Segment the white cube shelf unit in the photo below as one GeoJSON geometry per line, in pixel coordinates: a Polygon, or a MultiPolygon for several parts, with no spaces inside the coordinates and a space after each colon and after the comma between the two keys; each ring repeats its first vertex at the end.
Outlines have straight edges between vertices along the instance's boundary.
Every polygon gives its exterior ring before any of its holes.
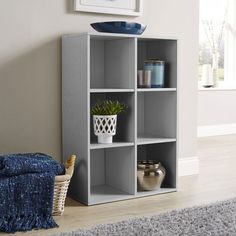
{"type": "Polygon", "coordinates": [[[178,151],[177,112],[178,107],[177,68],[177,40],[138,36],[100,33],[85,33],[78,35],[66,35],[62,37],[62,113],[63,135],[63,154],[64,158],[73,153],[77,154],[78,159],[68,194],[76,200],[88,205],[104,203],[177,191],[177,156],[178,151]],[[128,105],[128,112],[118,115],[117,133],[112,144],[97,144],[93,131],[92,117],[90,111],[92,105],[106,98],[123,102],[128,105]],[[159,160],[167,170],[166,177],[160,190],[154,191],[147,191],[139,192],[137,188],[137,160],[159,160]],[[167,62],[166,81],[164,88],[137,88],[137,69],[143,69],[144,61],[148,58],[159,58],[167,62]]]}

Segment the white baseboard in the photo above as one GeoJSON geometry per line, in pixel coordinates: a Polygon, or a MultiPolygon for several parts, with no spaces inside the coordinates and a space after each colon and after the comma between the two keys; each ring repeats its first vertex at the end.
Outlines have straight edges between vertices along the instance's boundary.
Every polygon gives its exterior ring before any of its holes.
{"type": "Polygon", "coordinates": [[[198,129],[198,137],[205,137],[212,136],[223,135],[236,134],[236,123],[231,123],[233,124],[222,124],[218,125],[204,126],[199,126],[198,129]]]}
{"type": "Polygon", "coordinates": [[[178,171],[178,175],[181,176],[195,175],[199,174],[199,158],[196,156],[192,157],[180,158],[179,160],[178,171]]]}

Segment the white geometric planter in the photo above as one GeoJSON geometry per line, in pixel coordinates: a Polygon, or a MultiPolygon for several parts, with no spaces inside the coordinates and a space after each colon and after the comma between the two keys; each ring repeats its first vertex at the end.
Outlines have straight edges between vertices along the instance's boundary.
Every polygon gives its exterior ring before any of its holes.
{"type": "Polygon", "coordinates": [[[117,115],[93,115],[94,133],[97,137],[98,135],[98,143],[104,144],[111,143],[112,143],[113,137],[116,133],[117,117],[117,115]]]}

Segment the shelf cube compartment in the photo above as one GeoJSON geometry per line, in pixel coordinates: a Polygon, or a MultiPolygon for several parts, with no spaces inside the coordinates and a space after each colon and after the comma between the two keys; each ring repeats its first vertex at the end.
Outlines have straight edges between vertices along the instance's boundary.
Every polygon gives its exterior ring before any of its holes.
{"type": "MultiPolygon", "coordinates": [[[[124,103],[128,106],[127,111],[124,113],[118,114],[117,119],[116,135],[114,136],[113,137],[113,142],[134,142],[134,110],[134,94],[135,93],[132,92],[128,93],[92,93],[90,96],[90,110],[93,106],[93,105],[100,101],[102,101],[108,99],[114,101],[118,101],[124,103]]],[[[91,114],[90,119],[90,136],[91,144],[96,144],[97,142],[97,136],[95,136],[94,132],[93,121],[93,117],[91,114]]]]}
{"type": "Polygon", "coordinates": [[[90,151],[90,163],[91,167],[90,172],[90,193],[89,204],[94,204],[124,199],[135,193],[135,183],[134,179],[135,173],[135,147],[123,147],[119,148],[99,149],[90,151]]]}
{"type": "MultiPolygon", "coordinates": [[[[138,146],[137,157],[138,160],[152,160],[159,161],[163,165],[166,170],[166,175],[161,187],[162,188],[171,188],[175,189],[176,187],[176,172],[177,168],[176,151],[176,141],[171,143],[152,144],[146,145],[142,145],[138,146]]],[[[147,193],[148,195],[148,190],[147,193]]]]}
{"type": "Polygon", "coordinates": [[[114,89],[134,89],[134,83],[133,79],[135,76],[135,41],[130,38],[95,38],[91,37],[90,42],[90,74],[91,78],[90,83],[90,88],[93,89],[99,88],[103,89],[107,88],[114,89]]]}
{"type": "Polygon", "coordinates": [[[155,138],[157,143],[162,142],[168,141],[166,142],[175,141],[176,137],[177,129],[177,112],[176,114],[177,108],[177,102],[176,93],[168,92],[161,93],[155,92],[151,92],[147,93],[143,92],[139,92],[137,96],[137,123],[138,139],[137,141],[139,146],[139,141],[142,143],[144,139],[148,140],[149,139],[152,141],[149,143],[155,143],[155,138]]]}
{"type": "Polygon", "coordinates": [[[140,38],[139,40],[138,38],[138,70],[143,70],[144,68],[144,62],[148,59],[158,59],[162,61],[165,61],[165,88],[176,88],[177,86],[177,40],[171,39],[167,40],[159,39],[144,39],[140,38]]]}

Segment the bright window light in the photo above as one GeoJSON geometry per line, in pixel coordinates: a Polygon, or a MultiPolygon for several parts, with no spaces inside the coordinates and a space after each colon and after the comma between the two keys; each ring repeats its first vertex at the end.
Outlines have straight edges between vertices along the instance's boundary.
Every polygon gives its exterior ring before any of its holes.
{"type": "Polygon", "coordinates": [[[199,44],[199,83],[200,87],[230,87],[228,88],[236,87],[236,0],[200,0],[199,44]]]}

